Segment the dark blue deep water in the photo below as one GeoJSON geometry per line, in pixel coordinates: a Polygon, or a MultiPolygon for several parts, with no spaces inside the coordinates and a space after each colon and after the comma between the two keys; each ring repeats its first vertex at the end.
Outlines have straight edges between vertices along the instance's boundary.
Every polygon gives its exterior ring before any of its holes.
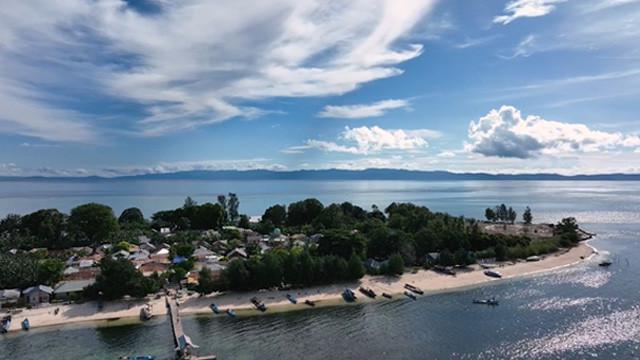
{"type": "MultiPolygon", "coordinates": [[[[0,213],[25,212],[44,207],[56,207],[66,210],[82,202],[95,201],[110,204],[117,212],[128,206],[140,206],[147,215],[159,209],[179,206],[185,196],[190,195],[199,201],[213,200],[219,192],[237,192],[240,198],[242,211],[257,215],[272,203],[285,203],[313,195],[326,203],[347,200],[368,208],[373,203],[383,207],[393,201],[411,201],[439,211],[468,216],[481,216],[485,207],[500,202],[511,204],[520,212],[527,205],[531,206],[536,221],[558,221],[562,216],[575,215],[584,228],[598,234],[592,244],[615,263],[608,269],[597,267],[598,257],[587,263],[541,275],[449,293],[422,297],[415,301],[402,300],[233,319],[203,316],[184,318],[184,327],[204,353],[215,353],[219,359],[600,359],[640,359],[640,182],[404,182],[382,181],[303,182],[287,181],[229,183],[197,181],[151,182],[66,183],[0,183],[0,213]],[[471,298],[496,295],[502,304],[494,308],[470,305],[471,298]]],[[[0,359],[114,359],[121,355],[151,353],[162,359],[171,359],[170,325],[163,317],[146,324],[95,328],[80,326],[34,330],[27,334],[0,335],[0,359]]]]}

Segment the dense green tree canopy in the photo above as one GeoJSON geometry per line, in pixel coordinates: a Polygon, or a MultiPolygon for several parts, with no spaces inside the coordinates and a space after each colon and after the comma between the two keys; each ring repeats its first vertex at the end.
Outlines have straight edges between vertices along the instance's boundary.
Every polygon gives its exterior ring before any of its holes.
{"type": "Polygon", "coordinates": [[[89,244],[97,245],[107,240],[114,231],[118,230],[118,225],[111,208],[105,205],[94,203],[89,203],[72,209],[69,218],[69,230],[74,235],[78,242],[89,244]]]}
{"type": "Polygon", "coordinates": [[[118,219],[119,225],[130,224],[144,224],[145,222],[144,216],[142,212],[139,208],[133,207],[124,210],[118,219]]]}

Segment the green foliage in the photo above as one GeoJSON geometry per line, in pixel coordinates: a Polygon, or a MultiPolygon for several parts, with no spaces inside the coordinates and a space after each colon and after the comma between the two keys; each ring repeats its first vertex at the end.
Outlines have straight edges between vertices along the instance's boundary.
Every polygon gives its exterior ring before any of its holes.
{"type": "Polygon", "coordinates": [[[322,255],[335,255],[340,256],[346,259],[354,255],[360,256],[365,254],[366,242],[366,238],[360,233],[347,230],[328,230],[323,233],[323,236],[318,243],[318,253],[322,255]]]}
{"type": "Polygon", "coordinates": [[[200,230],[217,229],[221,228],[225,218],[224,208],[219,204],[205,203],[201,205],[197,205],[194,200],[185,200],[185,206],[174,210],[159,211],[152,215],[152,226],[157,229],[164,227],[176,228],[179,230],[200,230]]]}
{"type": "Polygon", "coordinates": [[[79,243],[84,244],[98,245],[108,239],[112,233],[118,229],[118,224],[111,208],[105,205],[94,203],[89,203],[72,209],[69,218],[69,229],[79,243]]]}
{"type": "Polygon", "coordinates": [[[145,278],[140,272],[136,270],[134,265],[126,259],[121,259],[115,260],[110,257],[104,257],[100,263],[100,274],[98,275],[94,284],[85,289],[85,294],[92,298],[103,298],[107,300],[119,299],[127,295],[140,298],[145,296],[150,293],[156,292],[160,289],[161,285],[159,280],[151,278],[145,278]]]}
{"type": "Polygon", "coordinates": [[[249,229],[251,224],[250,225],[250,220],[248,216],[243,214],[244,215],[240,215],[238,223],[238,227],[245,229],[249,229]]]}
{"type": "Polygon", "coordinates": [[[133,207],[124,210],[118,219],[119,225],[134,224],[144,224],[145,222],[144,216],[141,210],[135,207],[133,207]]]}
{"type": "Polygon", "coordinates": [[[347,265],[347,280],[356,280],[361,278],[365,275],[365,270],[361,260],[359,256],[355,253],[353,253],[350,258],[347,265]]]}
{"type": "Polygon", "coordinates": [[[404,261],[402,256],[398,254],[396,254],[391,256],[385,270],[386,270],[386,274],[391,275],[401,275],[404,271],[404,261]]]}
{"type": "Polygon", "coordinates": [[[525,224],[531,224],[533,220],[532,212],[531,211],[530,207],[527,206],[523,214],[523,220],[525,224]]]}
{"type": "Polygon", "coordinates": [[[307,224],[311,224],[321,212],[324,208],[323,204],[317,199],[310,198],[302,201],[296,202],[289,204],[287,211],[287,224],[290,226],[299,226],[307,224]]]}
{"type": "Polygon", "coordinates": [[[46,259],[40,261],[38,265],[37,279],[37,283],[46,285],[53,286],[61,280],[63,275],[64,268],[64,264],[62,261],[55,259],[46,259]]]}
{"type": "Polygon", "coordinates": [[[220,281],[215,279],[211,271],[208,268],[204,267],[199,271],[199,277],[198,284],[195,289],[199,294],[206,295],[216,291],[222,290],[223,285],[220,281]]]}
{"type": "Polygon", "coordinates": [[[64,215],[55,209],[43,209],[22,217],[21,222],[21,228],[25,235],[29,235],[34,237],[40,242],[40,247],[54,248],[59,249],[64,248],[68,245],[63,237],[63,233],[66,225],[66,220],[64,215]]]}
{"type": "Polygon", "coordinates": [[[22,289],[39,284],[38,283],[38,271],[39,265],[38,260],[30,256],[18,254],[16,255],[0,254],[0,289],[18,288],[22,289]]]}

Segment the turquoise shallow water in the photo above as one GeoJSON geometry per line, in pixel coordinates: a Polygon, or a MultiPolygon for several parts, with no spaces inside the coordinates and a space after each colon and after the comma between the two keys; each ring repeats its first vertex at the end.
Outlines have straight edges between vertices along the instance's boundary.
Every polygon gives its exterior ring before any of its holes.
{"type": "MultiPolygon", "coordinates": [[[[201,348],[203,353],[216,353],[220,359],[323,359],[331,358],[408,359],[640,359],[640,183],[605,182],[385,182],[247,182],[240,184],[217,182],[180,182],[172,187],[168,184],[107,185],[83,184],[74,189],[67,184],[48,187],[41,183],[29,191],[30,184],[23,184],[21,192],[8,196],[15,184],[0,183],[1,210],[19,208],[29,211],[32,203],[64,208],[89,200],[105,202],[117,209],[140,203],[146,212],[180,204],[185,196],[192,195],[201,202],[220,192],[237,191],[245,212],[260,213],[267,204],[288,202],[307,196],[316,196],[325,202],[348,200],[366,207],[373,203],[383,206],[392,201],[414,201],[436,210],[471,216],[480,216],[487,205],[505,201],[519,209],[530,204],[538,221],[555,221],[565,215],[575,215],[587,230],[599,234],[592,243],[615,262],[609,270],[598,267],[597,260],[547,274],[450,293],[422,297],[415,301],[401,300],[234,319],[201,316],[183,318],[185,330],[201,348]],[[471,298],[497,296],[502,304],[495,308],[471,305],[471,298]]],[[[125,354],[153,353],[161,359],[171,359],[170,326],[163,317],[146,324],[96,328],[76,327],[37,329],[27,334],[0,335],[0,359],[112,359],[125,354]]]]}

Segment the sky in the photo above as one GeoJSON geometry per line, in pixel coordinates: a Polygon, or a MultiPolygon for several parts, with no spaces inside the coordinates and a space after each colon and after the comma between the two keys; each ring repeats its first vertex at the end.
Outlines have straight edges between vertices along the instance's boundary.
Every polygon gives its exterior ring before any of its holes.
{"type": "Polygon", "coordinates": [[[209,169],[269,169],[274,170],[396,168],[419,170],[447,170],[456,172],[589,174],[619,172],[640,174],[640,0],[333,0],[329,1],[295,0],[172,1],[168,0],[31,0],[7,2],[0,7],[0,175],[17,176],[111,176],[209,169]]]}

